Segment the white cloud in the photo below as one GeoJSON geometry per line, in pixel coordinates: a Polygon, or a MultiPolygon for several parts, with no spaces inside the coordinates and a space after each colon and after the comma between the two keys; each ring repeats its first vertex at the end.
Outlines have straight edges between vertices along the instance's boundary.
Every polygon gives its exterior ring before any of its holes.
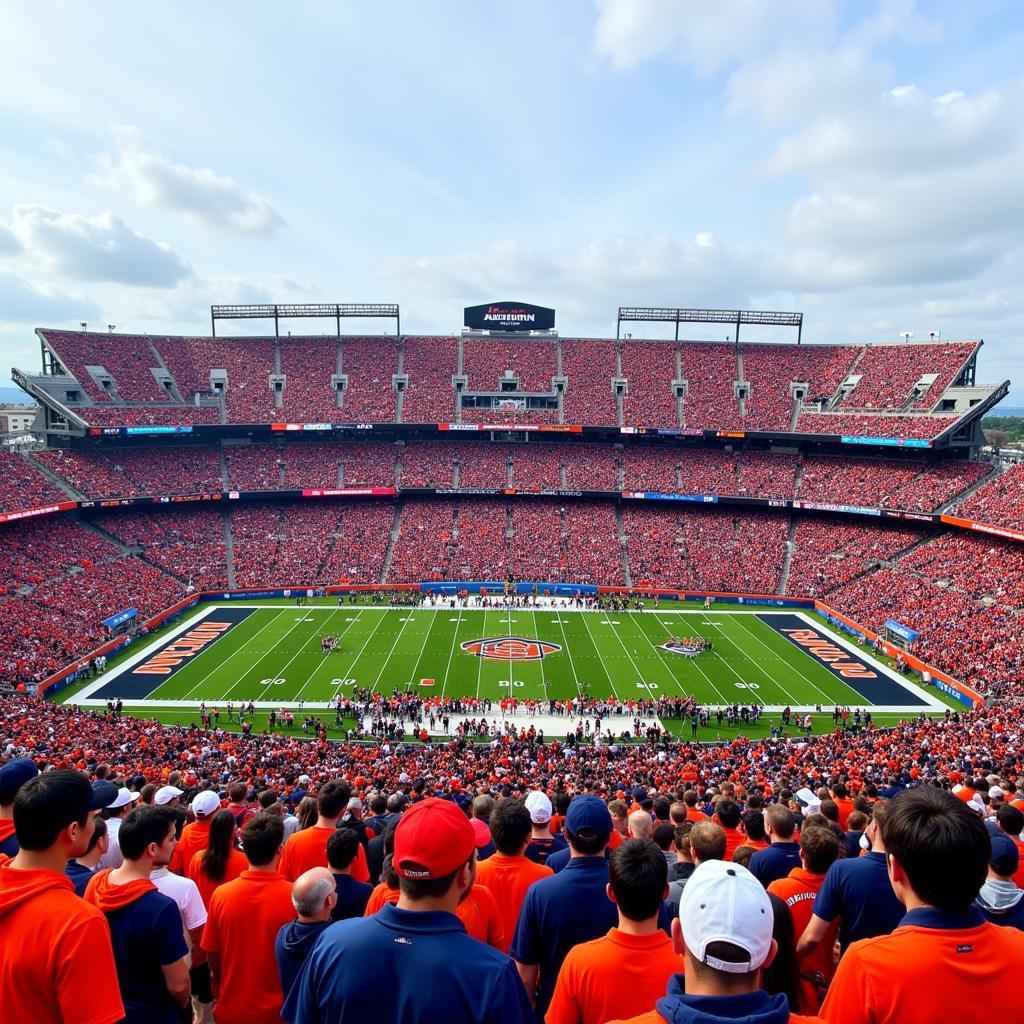
{"type": "Polygon", "coordinates": [[[171,287],[193,275],[190,266],[165,243],[146,238],[129,228],[120,217],[108,211],[91,218],[35,205],[14,206],[9,229],[22,247],[29,261],[45,272],[62,274],[80,281],[107,281],[136,286],[171,287]]]}
{"type": "Polygon", "coordinates": [[[114,151],[95,156],[97,171],[88,177],[91,184],[130,196],[138,206],[179,212],[202,224],[249,234],[271,234],[284,225],[284,221],[268,199],[246,190],[232,178],[218,174],[208,167],[192,167],[173,162],[165,156],[148,148],[140,133],[132,127],[114,126],[114,151]]]}
{"type": "Polygon", "coordinates": [[[99,308],[90,298],[68,294],[55,289],[30,283],[12,273],[0,271],[0,304],[6,323],[44,325],[57,324],[84,319],[99,319],[99,308]]]}

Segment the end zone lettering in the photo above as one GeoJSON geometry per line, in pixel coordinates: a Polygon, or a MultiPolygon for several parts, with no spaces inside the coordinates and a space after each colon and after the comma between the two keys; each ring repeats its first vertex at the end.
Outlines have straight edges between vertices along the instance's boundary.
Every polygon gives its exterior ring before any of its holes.
{"type": "Polygon", "coordinates": [[[194,657],[235,624],[230,622],[204,621],[178,638],[143,664],[134,669],[133,674],[144,674],[165,675],[169,674],[186,659],[194,657]]]}
{"type": "Polygon", "coordinates": [[[850,654],[813,629],[783,629],[782,632],[821,661],[828,663],[839,675],[849,678],[868,679],[876,679],[878,675],[867,666],[850,658],[850,654]]]}

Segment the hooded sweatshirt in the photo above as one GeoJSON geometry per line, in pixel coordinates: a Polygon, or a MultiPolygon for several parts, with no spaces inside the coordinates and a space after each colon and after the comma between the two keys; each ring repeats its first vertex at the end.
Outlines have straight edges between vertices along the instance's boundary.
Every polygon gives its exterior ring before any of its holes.
{"type": "Polygon", "coordinates": [[[126,1012],[124,1019],[127,1024],[178,1024],[178,1010],[167,989],[162,969],[185,956],[188,950],[185,940],[180,912],[173,900],[159,892],[150,879],[138,879],[119,886],[110,882],[110,870],[100,870],[86,888],[84,899],[104,913],[109,924],[120,989],[126,1012]]]}
{"type": "Polygon", "coordinates": [[[112,1024],[124,1017],[110,941],[110,931],[102,914],[75,895],[72,884],[65,874],[46,870],[23,870],[0,865],[0,991],[6,1021],[31,1021],[35,1024],[59,1024],[73,1020],[81,1024],[112,1024]]]}
{"type": "Polygon", "coordinates": [[[275,952],[281,983],[282,992],[286,1000],[295,978],[299,973],[314,942],[331,921],[304,923],[297,919],[284,925],[278,933],[275,942],[275,952]]]}
{"type": "Polygon", "coordinates": [[[16,838],[13,819],[7,818],[0,818],[0,853],[4,853],[11,857],[15,856],[19,850],[19,845],[16,838]]]}
{"type": "Polygon", "coordinates": [[[1024,890],[1017,888],[1013,881],[1005,881],[997,879],[988,879],[981,888],[976,904],[986,918],[994,924],[1012,927],[1024,930],[1024,890]]]}

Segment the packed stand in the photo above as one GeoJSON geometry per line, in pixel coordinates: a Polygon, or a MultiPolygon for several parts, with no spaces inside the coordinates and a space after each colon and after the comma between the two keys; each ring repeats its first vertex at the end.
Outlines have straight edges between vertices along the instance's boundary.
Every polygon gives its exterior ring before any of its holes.
{"type": "Polygon", "coordinates": [[[232,490],[249,491],[278,490],[282,488],[284,469],[285,448],[282,443],[263,444],[225,445],[223,449],[227,467],[229,485],[232,490]]]}
{"type": "Polygon", "coordinates": [[[560,445],[562,465],[565,469],[566,490],[575,490],[620,491],[617,474],[615,454],[604,446],[583,444],[579,445],[560,445]]]}
{"type": "Polygon", "coordinates": [[[792,454],[743,452],[738,455],[736,460],[738,476],[736,493],[747,496],[784,499],[789,500],[794,497],[796,473],[799,462],[798,456],[792,454]]]}
{"type": "Polygon", "coordinates": [[[868,344],[854,371],[862,377],[852,392],[839,406],[845,409],[866,409],[899,410],[908,402],[914,386],[924,374],[937,373],[936,381],[909,408],[927,410],[934,407],[942,393],[949,385],[977,347],[973,342],[955,343],[884,345],[868,344]]]}
{"type": "Polygon", "coordinates": [[[321,571],[322,578],[329,583],[349,582],[374,583],[382,581],[385,559],[394,519],[394,504],[379,502],[360,501],[339,504],[336,511],[333,544],[325,558],[321,571]]]}
{"type": "Polygon", "coordinates": [[[547,340],[515,341],[498,338],[479,339],[467,338],[463,342],[463,374],[468,378],[467,391],[495,392],[500,390],[500,383],[505,377],[506,371],[511,371],[512,378],[518,378],[520,391],[549,393],[552,388],[551,380],[556,374],[556,357],[555,342],[547,340]]]}
{"type": "Polygon", "coordinates": [[[453,578],[451,568],[454,561],[457,544],[454,534],[455,503],[441,498],[404,501],[399,521],[399,534],[395,542],[386,583],[396,583],[448,579],[453,578]]]}
{"type": "Polygon", "coordinates": [[[629,340],[622,343],[621,363],[623,376],[628,382],[628,390],[623,399],[623,423],[677,428],[680,424],[676,398],[671,382],[678,378],[676,363],[678,347],[672,342],[636,341],[629,340]]]}
{"type": "Polygon", "coordinates": [[[688,343],[681,346],[682,362],[682,378],[688,382],[684,405],[684,423],[688,429],[741,429],[739,405],[733,390],[733,383],[738,380],[737,353],[734,345],[688,343]]]}
{"type": "Polygon", "coordinates": [[[0,450],[0,512],[19,510],[67,500],[68,495],[56,486],[26,459],[15,452],[0,450]]]}
{"type": "Polygon", "coordinates": [[[863,414],[836,412],[830,413],[816,413],[802,412],[798,418],[796,431],[800,433],[824,434],[845,436],[898,438],[905,439],[932,439],[943,433],[959,420],[957,415],[942,416],[918,414],[901,416],[878,414],[863,414]]]}
{"type": "Polygon", "coordinates": [[[337,394],[331,383],[331,377],[337,373],[339,341],[332,337],[285,337],[278,339],[280,354],[280,372],[286,378],[282,393],[282,405],[275,414],[275,421],[313,423],[328,423],[340,421],[337,394]]]}
{"type": "Polygon", "coordinates": [[[150,340],[155,344],[163,339],[99,333],[47,331],[42,334],[62,363],[80,383],[92,400],[107,403],[115,400],[114,396],[98,386],[85,366],[102,367],[113,379],[118,402],[166,402],[171,399],[166,390],[158,384],[150,369],[161,366],[150,348],[150,340]]]}
{"type": "Polygon", "coordinates": [[[1024,462],[1010,467],[979,489],[956,507],[955,514],[964,518],[1024,530],[1024,462]]]}
{"type": "Polygon", "coordinates": [[[454,484],[454,463],[461,449],[458,444],[451,442],[407,442],[398,449],[398,461],[400,465],[399,486],[405,488],[423,487],[428,488],[451,488],[454,484]]]}
{"type": "Polygon", "coordinates": [[[456,459],[459,469],[459,489],[473,488],[496,489],[505,489],[508,485],[508,460],[510,453],[510,446],[486,443],[464,443],[457,446],[456,459]]]}
{"type": "Polygon", "coordinates": [[[404,337],[402,370],[409,380],[402,398],[402,418],[404,423],[449,423],[455,420],[455,394],[452,378],[458,373],[458,339],[453,337],[404,337]]]}
{"type": "Polygon", "coordinates": [[[187,405],[167,406],[97,406],[68,406],[89,424],[95,426],[169,426],[216,425],[222,422],[219,407],[187,405]]]}
{"type": "Polygon", "coordinates": [[[565,449],[560,445],[528,443],[509,447],[512,459],[512,485],[515,489],[523,491],[541,491],[562,489],[561,474],[562,453],[565,449]]]}
{"type": "Polygon", "coordinates": [[[563,406],[563,419],[566,424],[617,425],[616,405],[611,383],[616,371],[616,351],[614,341],[583,339],[562,339],[560,343],[562,358],[562,374],[567,380],[563,406]]]}
{"type": "Polygon", "coordinates": [[[396,395],[392,379],[398,370],[397,338],[384,336],[359,338],[345,337],[342,343],[342,371],[348,378],[340,412],[331,413],[331,421],[358,422],[367,421],[381,423],[394,422],[396,415],[396,395]]]}

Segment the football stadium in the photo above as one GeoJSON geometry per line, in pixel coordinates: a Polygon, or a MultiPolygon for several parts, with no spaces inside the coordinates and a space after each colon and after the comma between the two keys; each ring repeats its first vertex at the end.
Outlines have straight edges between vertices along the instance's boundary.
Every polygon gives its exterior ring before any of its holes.
{"type": "Polygon", "coordinates": [[[1011,965],[1024,962],[1024,410],[1011,407],[1022,348],[1020,15],[1011,5],[809,2],[690,5],[628,0],[559,5],[263,5],[105,11],[43,3],[9,12],[0,78],[8,87],[0,231],[0,356],[15,388],[0,388],[0,1009],[11,1024],[1009,1024],[1024,1019],[1011,965]]]}

